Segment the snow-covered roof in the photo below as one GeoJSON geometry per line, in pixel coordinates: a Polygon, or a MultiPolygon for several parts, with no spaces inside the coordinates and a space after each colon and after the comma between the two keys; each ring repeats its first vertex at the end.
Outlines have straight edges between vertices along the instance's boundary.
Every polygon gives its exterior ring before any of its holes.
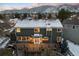
{"type": "Polygon", "coordinates": [[[37,27],[44,28],[48,27],[55,28],[63,28],[63,27],[60,21],[58,20],[60,19],[52,20],[40,20],[42,19],[38,20],[28,20],[26,19],[22,21],[20,20],[18,20],[15,26],[15,27],[28,28],[32,28],[37,27]]]}
{"type": "Polygon", "coordinates": [[[72,43],[74,42],[68,41],[67,40],[69,49],[75,56],[79,56],[79,45],[72,43]]]}
{"type": "Polygon", "coordinates": [[[63,24],[67,24],[70,25],[68,24],[73,25],[79,25],[79,20],[76,16],[75,18],[69,18],[63,21],[63,24]]]}

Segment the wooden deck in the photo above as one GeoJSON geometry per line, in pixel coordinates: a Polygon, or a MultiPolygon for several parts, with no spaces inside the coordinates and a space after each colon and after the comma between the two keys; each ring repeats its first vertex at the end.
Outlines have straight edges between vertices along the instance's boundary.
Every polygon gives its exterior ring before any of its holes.
{"type": "Polygon", "coordinates": [[[18,50],[17,55],[32,55],[36,56],[34,55],[38,56],[37,55],[41,56],[45,55],[44,56],[48,55],[52,56],[59,55],[63,55],[60,53],[55,51],[57,51],[57,47],[56,49],[55,44],[46,44],[48,43],[44,44],[46,43],[39,44],[27,43],[18,43],[16,44],[17,48],[17,52],[18,50]]]}

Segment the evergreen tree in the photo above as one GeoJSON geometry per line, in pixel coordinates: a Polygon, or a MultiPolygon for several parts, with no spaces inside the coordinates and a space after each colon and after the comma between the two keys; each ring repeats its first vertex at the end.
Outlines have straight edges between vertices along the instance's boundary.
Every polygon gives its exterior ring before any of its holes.
{"type": "Polygon", "coordinates": [[[15,18],[20,18],[20,14],[16,13],[15,16],[15,18]]]}
{"type": "Polygon", "coordinates": [[[65,39],[63,42],[63,44],[61,44],[61,53],[65,53],[68,49],[68,44],[65,39]]]}
{"type": "Polygon", "coordinates": [[[3,19],[4,17],[4,16],[0,14],[0,19],[3,19]]]}
{"type": "Polygon", "coordinates": [[[42,19],[42,16],[39,12],[38,15],[38,19],[42,19]]]}
{"type": "Polygon", "coordinates": [[[52,14],[50,12],[48,15],[48,19],[51,19],[52,18],[52,14]]]}
{"type": "Polygon", "coordinates": [[[58,12],[57,19],[58,17],[61,21],[61,22],[66,19],[70,17],[71,13],[69,10],[62,9],[58,12]]]}

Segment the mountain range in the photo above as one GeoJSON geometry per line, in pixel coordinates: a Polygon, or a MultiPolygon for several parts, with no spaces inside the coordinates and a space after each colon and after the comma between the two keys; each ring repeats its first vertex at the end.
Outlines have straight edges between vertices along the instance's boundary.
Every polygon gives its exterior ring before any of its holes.
{"type": "Polygon", "coordinates": [[[68,10],[72,12],[79,12],[79,4],[74,5],[64,4],[62,5],[56,6],[48,5],[44,5],[31,8],[30,9],[26,7],[21,9],[16,10],[18,9],[8,10],[0,11],[0,14],[15,13],[36,13],[34,12],[41,13],[56,13],[60,10],[63,9],[68,10]]]}

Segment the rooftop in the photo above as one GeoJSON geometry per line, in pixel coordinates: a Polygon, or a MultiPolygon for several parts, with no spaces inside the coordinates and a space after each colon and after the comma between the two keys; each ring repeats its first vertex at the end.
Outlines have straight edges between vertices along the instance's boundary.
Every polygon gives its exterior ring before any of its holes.
{"type": "Polygon", "coordinates": [[[75,25],[79,25],[79,19],[78,18],[74,18],[72,19],[68,19],[63,21],[63,24],[68,24],[75,25]]]}
{"type": "Polygon", "coordinates": [[[26,20],[18,20],[15,26],[15,27],[28,28],[40,27],[43,28],[49,27],[54,28],[63,28],[62,24],[61,23],[58,19],[54,20],[40,20],[42,19],[38,20],[30,20],[24,19],[26,20]]]}

